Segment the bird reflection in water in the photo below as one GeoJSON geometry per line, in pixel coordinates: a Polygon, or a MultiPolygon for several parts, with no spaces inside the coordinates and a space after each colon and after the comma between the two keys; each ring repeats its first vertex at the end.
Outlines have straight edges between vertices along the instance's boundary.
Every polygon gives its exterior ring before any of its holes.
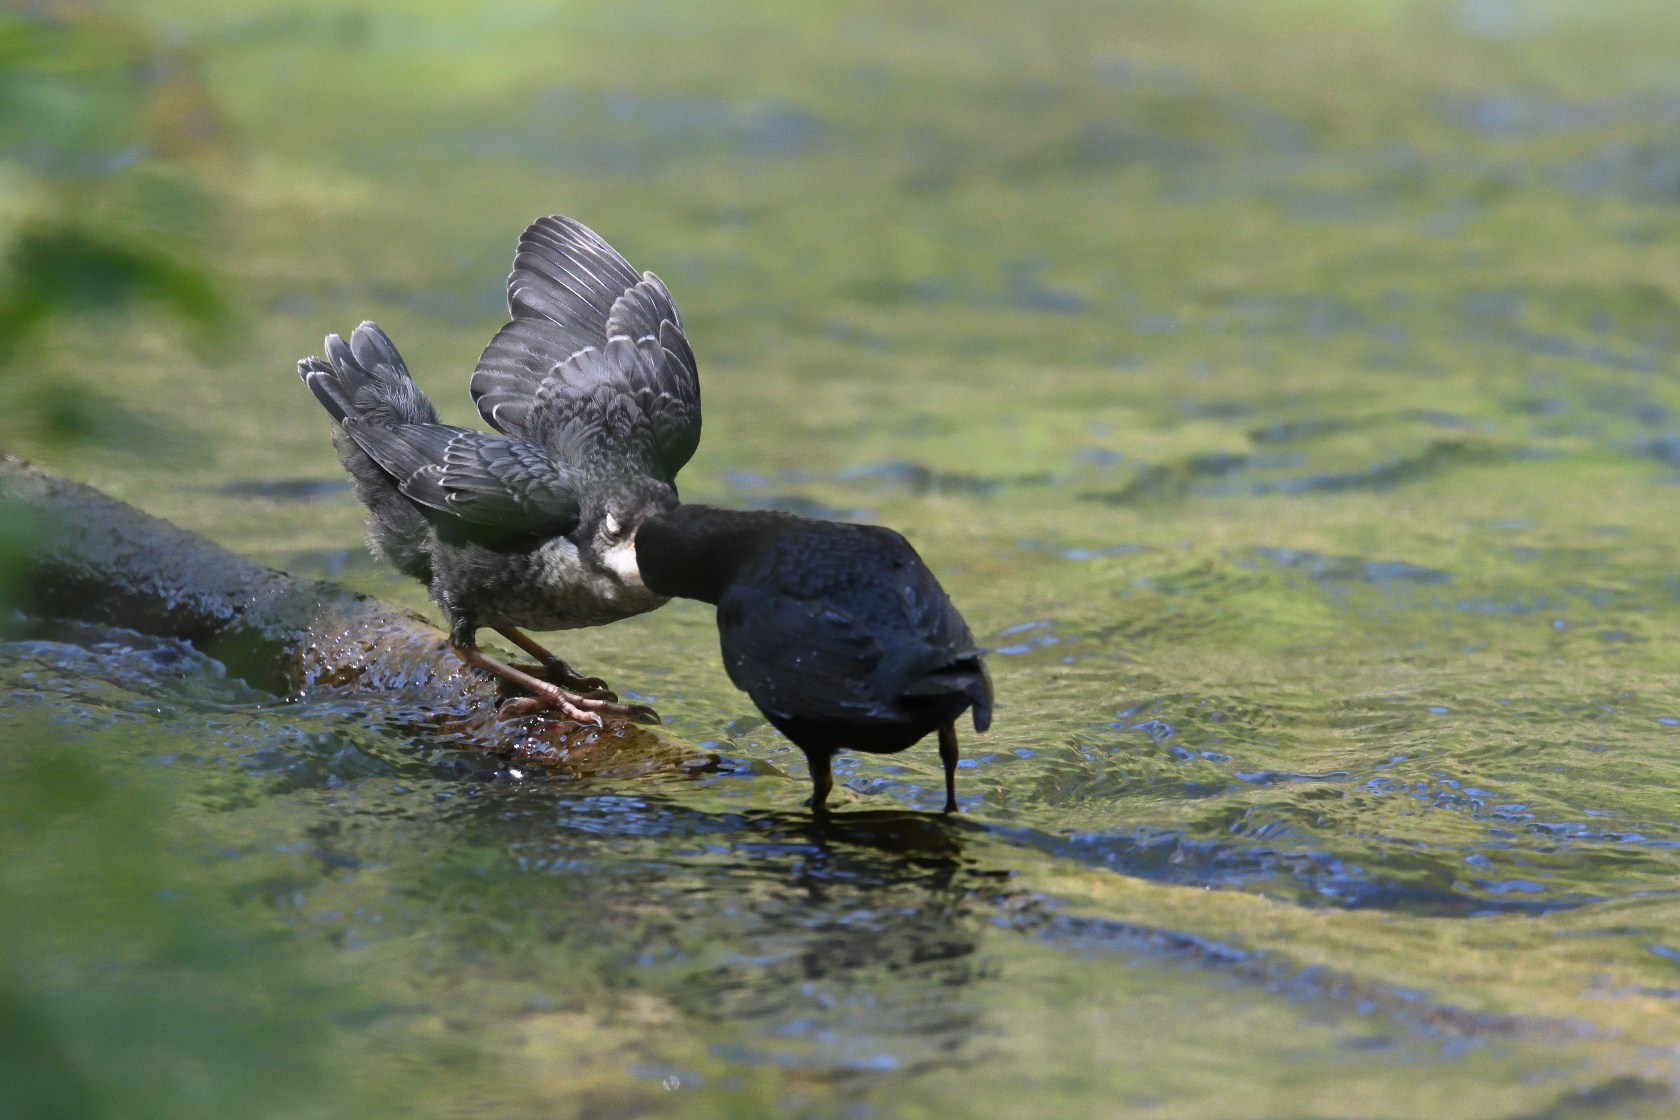
{"type": "Polygon", "coordinates": [[[452,847],[488,846],[509,853],[493,870],[437,867],[415,889],[443,895],[481,921],[540,927],[532,932],[557,951],[542,958],[562,963],[578,952],[686,1013],[732,1021],[744,1029],[739,1043],[713,1049],[725,1060],[836,1074],[955,1064],[983,1025],[964,991],[986,975],[978,951],[993,911],[986,901],[999,893],[997,879],[964,854],[964,828],[954,819],[889,809],[817,818],[801,813],[707,815],[659,797],[608,796],[555,800],[528,788],[500,791],[466,810],[452,847]]]}

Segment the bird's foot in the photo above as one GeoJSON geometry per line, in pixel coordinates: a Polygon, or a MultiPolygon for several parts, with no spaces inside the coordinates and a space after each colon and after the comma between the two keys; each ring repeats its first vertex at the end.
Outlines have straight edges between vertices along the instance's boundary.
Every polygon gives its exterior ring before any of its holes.
{"type": "MultiPolygon", "coordinates": [[[[539,661],[540,668],[534,675],[564,689],[577,693],[607,692],[608,684],[599,678],[583,676],[571,668],[566,662],[517,628],[507,627],[497,629],[497,633],[539,661]]],[[[617,697],[609,694],[608,698],[616,701],[617,697]]]]}
{"type": "Polygon", "coordinates": [[[620,697],[598,678],[578,677],[562,665],[559,672],[550,672],[545,665],[513,666],[522,676],[517,680],[503,678],[499,680],[500,693],[506,698],[512,698],[529,692],[533,686],[525,683],[527,679],[539,683],[545,682],[558,688],[569,695],[617,703],[620,697]]]}
{"type": "MultiPolygon", "coordinates": [[[[617,696],[609,692],[588,695],[569,691],[484,653],[466,642],[452,642],[452,648],[465,664],[487,671],[501,680],[502,686],[523,689],[528,695],[514,697],[501,706],[498,713],[500,718],[511,718],[550,709],[557,710],[567,717],[580,723],[602,726],[604,716],[656,724],[663,722],[655,711],[644,705],[628,705],[619,702],[617,696]]],[[[549,655],[544,658],[545,664],[558,660],[549,655]]],[[[529,642],[521,633],[521,645],[529,642]]]]}
{"type": "Polygon", "coordinates": [[[602,694],[601,698],[617,701],[617,695],[611,692],[607,683],[601,678],[581,675],[559,658],[544,662],[535,674],[539,678],[568,691],[581,694],[602,694]]]}
{"type": "Polygon", "coordinates": [[[540,687],[532,690],[535,694],[512,698],[501,705],[498,714],[502,720],[552,709],[579,723],[602,726],[604,717],[609,716],[641,723],[660,724],[663,720],[652,708],[645,705],[620,703],[614,694],[584,695],[567,691],[539,680],[540,687]]]}

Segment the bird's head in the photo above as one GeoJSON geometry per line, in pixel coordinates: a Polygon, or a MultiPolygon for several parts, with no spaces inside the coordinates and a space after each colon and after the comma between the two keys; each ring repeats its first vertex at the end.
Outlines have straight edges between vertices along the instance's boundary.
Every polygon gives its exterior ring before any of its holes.
{"type": "Polygon", "coordinates": [[[627,582],[640,582],[634,545],[636,532],[645,520],[677,507],[678,499],[675,487],[669,483],[648,477],[612,480],[589,489],[581,508],[579,524],[570,536],[583,555],[593,557],[595,563],[627,582]]]}

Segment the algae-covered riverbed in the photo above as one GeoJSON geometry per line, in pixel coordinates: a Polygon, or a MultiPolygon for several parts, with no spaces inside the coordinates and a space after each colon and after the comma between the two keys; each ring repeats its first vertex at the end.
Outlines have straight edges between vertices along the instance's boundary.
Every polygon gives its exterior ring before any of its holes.
{"type": "MultiPolygon", "coordinates": [[[[906,533],[992,652],[999,713],[987,736],[965,734],[960,816],[946,822],[934,748],[839,763],[833,823],[811,824],[803,762],[723,676],[709,607],[681,603],[609,628],[549,637],[568,658],[657,709],[702,765],[652,771],[609,752],[567,772],[520,770],[392,730],[392,697],[285,698],[256,692],[183,643],[35,623],[0,645],[0,1113],[68,1117],[1658,1117],[1680,1109],[1680,571],[1680,15],[1655,2],[874,4],[148,3],[33,6],[126,58],[111,121],[10,145],[0,186],[6,230],[79,208],[202,263],[230,310],[207,331],[148,307],[61,317],[20,342],[0,386],[0,441],[255,558],[425,610],[421,591],[370,559],[320,411],[292,370],[328,333],[378,319],[452,423],[475,423],[465,377],[502,315],[503,283],[517,231],[539,213],[573,214],[671,286],[701,364],[706,433],[681,482],[685,499],[877,521],[906,533]]],[[[81,121],[71,85],[35,75],[29,111],[81,121]]]]}

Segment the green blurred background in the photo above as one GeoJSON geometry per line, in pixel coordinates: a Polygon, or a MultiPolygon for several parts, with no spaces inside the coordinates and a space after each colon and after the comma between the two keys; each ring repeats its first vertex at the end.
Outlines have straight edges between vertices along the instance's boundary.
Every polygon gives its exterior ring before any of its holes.
{"type": "MultiPolygon", "coordinates": [[[[821,838],[801,832],[802,765],[722,678],[708,612],[692,604],[557,641],[576,664],[657,700],[675,738],[741,761],[735,777],[518,775],[390,732],[378,700],[291,706],[253,692],[181,645],[15,623],[0,653],[0,1116],[1562,1117],[1672,1115],[1680,1072],[1677,595],[1672,529],[1680,509],[1680,8],[1636,0],[1071,0],[1049,4],[110,2],[0,6],[0,445],[266,561],[429,611],[421,590],[370,560],[320,412],[292,371],[325,335],[376,318],[451,422],[474,423],[465,377],[505,312],[505,276],[519,229],[541,213],[574,215],[672,288],[701,364],[706,435],[681,480],[685,499],[879,521],[907,532],[993,649],[999,727],[970,745],[961,828],[821,838]]],[[[842,772],[844,810],[921,806],[938,770],[920,751],[842,772]]]]}

